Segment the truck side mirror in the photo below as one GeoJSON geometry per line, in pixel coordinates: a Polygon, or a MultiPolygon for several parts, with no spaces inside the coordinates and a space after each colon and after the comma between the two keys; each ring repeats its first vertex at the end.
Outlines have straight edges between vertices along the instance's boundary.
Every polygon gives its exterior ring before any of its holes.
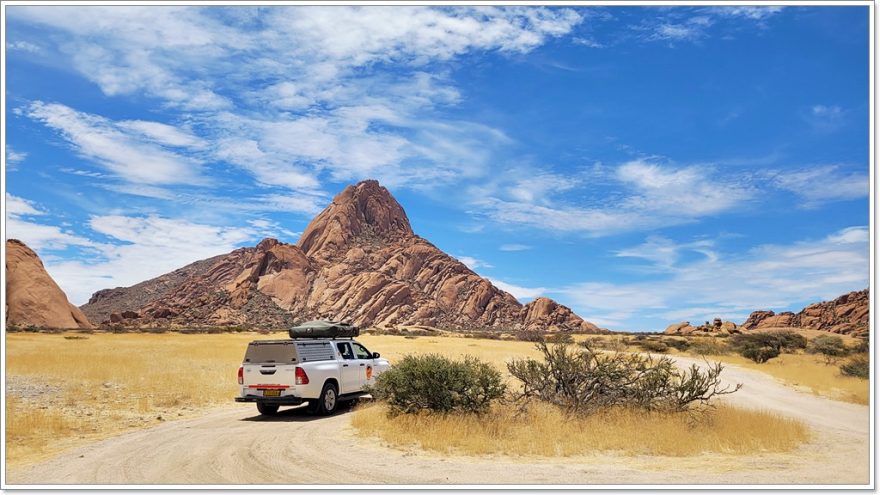
{"type": "Polygon", "coordinates": [[[378,359],[380,356],[381,355],[377,352],[373,352],[372,354],[372,358],[374,359],[378,359]]]}

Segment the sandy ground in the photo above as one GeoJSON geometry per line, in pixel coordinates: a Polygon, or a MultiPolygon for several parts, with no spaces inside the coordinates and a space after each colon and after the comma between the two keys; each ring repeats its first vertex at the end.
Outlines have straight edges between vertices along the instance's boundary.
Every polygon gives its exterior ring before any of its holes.
{"type": "MultiPolygon", "coordinates": [[[[786,387],[767,375],[731,366],[724,373],[727,381],[743,383],[743,389],[726,399],[738,405],[775,411],[804,421],[813,430],[814,439],[793,453],[747,456],[706,455],[686,458],[602,455],[598,456],[538,459],[532,458],[447,456],[388,448],[375,439],[358,438],[345,411],[330,417],[310,417],[301,408],[282,411],[276,418],[258,417],[254,405],[232,405],[196,419],[176,421],[107,440],[69,452],[42,463],[7,471],[6,484],[31,484],[503,484],[833,484],[864,485],[869,483],[869,408],[822,398],[786,387]]],[[[683,364],[698,361],[677,357],[683,364]]]]}

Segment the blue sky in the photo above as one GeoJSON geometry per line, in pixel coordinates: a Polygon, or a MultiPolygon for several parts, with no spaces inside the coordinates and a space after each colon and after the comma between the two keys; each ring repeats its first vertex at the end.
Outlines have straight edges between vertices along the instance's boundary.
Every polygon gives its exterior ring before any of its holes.
{"type": "Polygon", "coordinates": [[[133,284],[198,260],[272,237],[294,243],[310,219],[348,184],[374,177],[391,190],[406,209],[415,231],[525,302],[543,294],[568,305],[586,319],[615,330],[661,330],[671,322],[719,317],[740,322],[754,309],[790,310],[869,285],[869,20],[867,7],[517,7],[513,8],[295,7],[6,7],[6,234],[32,246],[75,305],[99,289],[133,284]]]}

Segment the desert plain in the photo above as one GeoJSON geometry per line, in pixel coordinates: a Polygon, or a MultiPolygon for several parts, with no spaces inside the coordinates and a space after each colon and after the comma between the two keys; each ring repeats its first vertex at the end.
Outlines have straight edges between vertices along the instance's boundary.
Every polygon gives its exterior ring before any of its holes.
{"type": "MultiPolygon", "coordinates": [[[[591,423],[544,410],[524,419],[503,408],[492,413],[492,420],[472,422],[446,417],[446,424],[401,424],[399,420],[387,421],[381,407],[366,401],[328,417],[313,417],[300,408],[283,409],[276,417],[261,417],[252,405],[232,402],[237,392],[235,373],[248,341],[283,337],[279,334],[218,333],[7,333],[7,433],[6,478],[9,484],[419,484],[820,484],[855,485],[869,482],[869,381],[841,375],[836,366],[810,354],[785,354],[760,366],[735,355],[697,356],[670,349],[668,355],[681,364],[718,360],[725,363],[724,381],[744,384],[740,392],[721,398],[711,417],[696,424],[675,423],[656,418],[624,416],[594,418],[591,423]]],[[[364,335],[358,340],[393,362],[407,354],[438,353],[451,357],[476,356],[503,370],[512,357],[538,356],[533,343],[511,340],[471,338],[439,331],[433,335],[364,335]]],[[[598,339],[611,345],[622,336],[575,336],[575,340],[598,339]]]]}

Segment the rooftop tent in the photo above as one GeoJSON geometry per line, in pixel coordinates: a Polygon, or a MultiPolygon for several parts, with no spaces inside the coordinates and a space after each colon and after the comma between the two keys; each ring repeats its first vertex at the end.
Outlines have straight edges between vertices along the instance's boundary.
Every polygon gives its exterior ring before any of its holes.
{"type": "Polygon", "coordinates": [[[354,337],[359,336],[359,328],[347,322],[335,322],[323,320],[307,321],[295,327],[290,328],[289,333],[291,338],[300,338],[304,337],[321,338],[354,337]]]}

